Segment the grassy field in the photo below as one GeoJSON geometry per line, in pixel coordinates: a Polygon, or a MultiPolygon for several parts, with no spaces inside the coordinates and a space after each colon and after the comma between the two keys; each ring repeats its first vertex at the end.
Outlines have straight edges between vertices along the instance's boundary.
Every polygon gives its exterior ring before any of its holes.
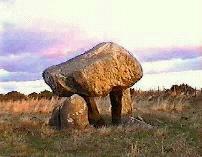
{"type": "Polygon", "coordinates": [[[115,156],[131,157],[146,156],[153,157],[160,156],[193,157],[202,156],[202,98],[201,94],[196,97],[188,97],[182,96],[174,97],[152,96],[139,95],[133,97],[135,110],[134,117],[142,117],[146,123],[151,125],[145,125],[135,122],[124,123],[118,126],[112,126],[110,122],[110,115],[103,115],[107,122],[107,126],[97,129],[90,127],[83,130],[67,130],[59,131],[47,125],[48,120],[50,116],[52,108],[56,105],[58,100],[54,99],[50,100],[29,100],[9,102],[0,102],[0,156],[56,156],[104,156],[108,157],[115,156]]]}

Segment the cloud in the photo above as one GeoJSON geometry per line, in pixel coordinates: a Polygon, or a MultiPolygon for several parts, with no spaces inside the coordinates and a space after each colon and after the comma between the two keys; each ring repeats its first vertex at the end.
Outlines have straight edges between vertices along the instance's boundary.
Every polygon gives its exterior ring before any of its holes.
{"type": "Polygon", "coordinates": [[[45,84],[43,80],[37,80],[35,81],[25,81],[17,82],[13,81],[5,82],[0,82],[0,93],[6,93],[10,91],[18,91],[25,94],[29,94],[33,92],[38,92],[42,91],[46,89],[46,90],[50,90],[50,88],[45,84]]]}
{"type": "Polygon", "coordinates": [[[16,0],[0,0],[0,3],[9,4],[13,4],[16,0]]]}
{"type": "Polygon", "coordinates": [[[40,72],[49,66],[64,61],[84,52],[86,50],[90,48],[97,43],[98,43],[98,39],[92,39],[85,35],[85,33],[76,28],[72,28],[68,27],[57,32],[48,32],[44,30],[42,31],[39,30],[35,31],[33,27],[26,29],[8,24],[4,26],[3,34],[0,38],[0,68],[7,70],[11,72],[40,72]]]}
{"type": "Polygon", "coordinates": [[[202,88],[202,83],[201,85],[202,79],[202,70],[193,70],[195,71],[190,71],[172,72],[156,74],[145,74],[141,80],[134,85],[135,90],[136,89],[140,89],[139,88],[143,90],[158,89],[159,86],[161,89],[165,88],[169,88],[173,85],[176,84],[180,85],[179,84],[185,83],[190,85],[193,87],[197,87],[197,89],[198,89],[202,88]]]}
{"type": "Polygon", "coordinates": [[[59,2],[55,0],[50,1],[48,0],[34,0],[30,1],[24,0],[17,0],[14,4],[9,7],[0,8],[1,21],[14,23],[15,25],[22,26],[25,28],[34,27],[49,31],[57,32],[62,28],[75,26],[88,33],[88,37],[93,37],[114,40],[130,50],[134,49],[134,47],[158,47],[193,46],[200,45],[202,41],[201,34],[202,21],[200,20],[202,12],[200,7],[202,3],[200,0],[177,0],[179,1],[173,0],[166,1],[158,0],[151,1],[145,0],[133,0],[119,1],[113,0],[109,1],[105,0],[101,1],[89,0],[84,1],[76,0],[72,1],[62,0],[59,2]]]}
{"type": "Polygon", "coordinates": [[[146,76],[155,76],[159,73],[194,70],[200,70],[201,64],[202,49],[200,48],[202,41],[202,21],[200,20],[202,13],[200,6],[202,5],[201,0],[171,0],[167,1],[157,0],[150,1],[146,0],[128,0],[124,1],[110,0],[112,1],[105,0],[101,1],[89,0],[84,1],[76,0],[72,1],[62,0],[59,2],[55,0],[29,0],[0,0],[0,74],[1,84],[5,85],[5,90],[17,89],[19,82],[32,80],[41,79],[41,72],[47,67],[64,61],[82,53],[98,43],[104,41],[114,41],[121,45],[133,53],[143,64],[145,70],[146,76]],[[149,75],[152,73],[156,73],[156,75],[149,75]]]}
{"type": "Polygon", "coordinates": [[[0,68],[3,69],[4,69],[10,72],[22,72],[37,73],[41,72],[46,68],[51,65],[60,63],[61,62],[66,59],[64,58],[48,58],[44,57],[31,53],[24,53],[20,54],[14,55],[13,54],[5,56],[0,56],[0,68]]]}
{"type": "Polygon", "coordinates": [[[18,81],[29,81],[41,79],[41,75],[40,73],[36,73],[22,72],[10,72],[3,69],[0,69],[0,82],[15,81],[13,80],[18,81]]]}
{"type": "Polygon", "coordinates": [[[182,59],[176,58],[178,59],[164,60],[148,62],[143,62],[142,64],[145,75],[146,74],[170,72],[175,72],[191,70],[202,70],[202,56],[200,57],[188,59],[182,59]]]}
{"type": "Polygon", "coordinates": [[[3,69],[0,69],[0,77],[5,77],[9,76],[9,72],[3,69]]]}
{"type": "Polygon", "coordinates": [[[202,55],[202,51],[201,47],[188,47],[184,46],[186,47],[172,47],[158,48],[154,48],[138,49],[133,51],[138,57],[141,61],[146,62],[157,61],[162,60],[179,59],[188,59],[192,58],[201,57],[202,55]]]}
{"type": "Polygon", "coordinates": [[[1,36],[2,44],[0,52],[1,55],[6,54],[15,54],[27,52],[39,53],[39,52],[48,48],[57,43],[59,40],[55,34],[48,32],[41,32],[38,30],[28,30],[20,28],[14,28],[16,27],[8,24],[4,26],[4,28],[3,32],[1,36]]]}

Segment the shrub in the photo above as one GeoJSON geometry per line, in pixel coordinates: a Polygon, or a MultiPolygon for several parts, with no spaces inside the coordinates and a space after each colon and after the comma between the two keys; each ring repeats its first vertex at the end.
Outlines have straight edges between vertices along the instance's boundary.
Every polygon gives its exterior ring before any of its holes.
{"type": "Polygon", "coordinates": [[[30,94],[29,93],[28,98],[34,99],[38,99],[38,93],[34,92],[30,94]]]}
{"type": "Polygon", "coordinates": [[[14,101],[27,99],[27,96],[19,92],[15,91],[10,91],[12,92],[9,92],[1,97],[1,100],[4,101],[13,100],[14,101]]]}
{"type": "Polygon", "coordinates": [[[38,94],[38,98],[40,99],[45,98],[46,99],[50,99],[54,96],[53,93],[47,90],[45,90],[43,91],[38,94]]]}

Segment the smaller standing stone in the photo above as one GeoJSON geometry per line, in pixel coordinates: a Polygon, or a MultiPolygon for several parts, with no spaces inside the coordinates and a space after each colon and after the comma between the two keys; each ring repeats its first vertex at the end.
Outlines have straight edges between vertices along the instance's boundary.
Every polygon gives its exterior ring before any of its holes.
{"type": "Polygon", "coordinates": [[[130,91],[130,88],[125,89],[127,90],[123,90],[122,103],[122,114],[125,115],[132,116],[133,110],[133,104],[130,91]]]}
{"type": "Polygon", "coordinates": [[[53,114],[49,122],[50,125],[57,126],[55,127],[59,129],[72,128],[83,129],[87,127],[89,125],[87,108],[85,100],[80,96],[76,94],[75,94],[70,97],[62,99],[61,101],[61,105],[55,109],[53,110],[53,114]]]}
{"type": "Polygon", "coordinates": [[[53,109],[51,117],[49,120],[49,124],[50,126],[54,126],[58,129],[62,128],[61,127],[60,115],[59,114],[60,106],[61,105],[57,106],[53,109]]]}
{"type": "MultiPolygon", "coordinates": [[[[122,102],[122,107],[121,114],[124,116],[130,116],[132,115],[134,102],[132,102],[132,96],[131,98],[130,88],[125,89],[127,90],[123,90],[123,94],[121,102],[122,102]]],[[[97,104],[98,108],[98,110],[102,113],[106,114],[110,114],[111,112],[111,103],[109,95],[108,95],[104,97],[96,97],[94,98],[97,104]]]]}

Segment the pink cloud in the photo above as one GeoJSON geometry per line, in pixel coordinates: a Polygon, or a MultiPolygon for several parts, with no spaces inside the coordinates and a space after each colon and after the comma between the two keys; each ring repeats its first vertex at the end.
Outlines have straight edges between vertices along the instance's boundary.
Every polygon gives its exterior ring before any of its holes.
{"type": "Polygon", "coordinates": [[[86,33],[79,30],[75,30],[69,30],[65,32],[61,33],[60,32],[60,37],[59,42],[56,43],[50,47],[45,50],[43,50],[40,52],[39,52],[42,56],[49,57],[60,57],[67,56],[65,57],[71,56],[75,54],[79,54],[82,53],[96,44],[100,42],[99,41],[98,39],[89,37],[86,33]]]}

